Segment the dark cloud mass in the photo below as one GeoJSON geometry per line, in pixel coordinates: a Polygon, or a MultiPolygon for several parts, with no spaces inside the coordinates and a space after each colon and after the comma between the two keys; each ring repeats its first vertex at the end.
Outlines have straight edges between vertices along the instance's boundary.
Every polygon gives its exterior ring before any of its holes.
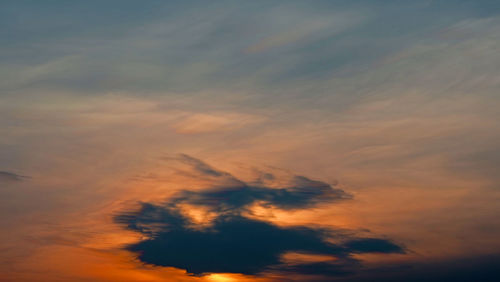
{"type": "Polygon", "coordinates": [[[269,205],[283,209],[297,209],[304,208],[315,205],[321,202],[344,199],[350,196],[340,189],[333,189],[330,185],[300,177],[302,184],[292,187],[278,189],[265,187],[257,187],[245,185],[238,187],[233,187],[197,192],[199,191],[184,191],[177,197],[171,200],[176,203],[183,202],[208,207],[219,212],[224,211],[239,211],[257,202],[263,205],[269,205]]]}
{"type": "MultiPolygon", "coordinates": [[[[288,210],[305,208],[316,205],[322,202],[328,202],[350,198],[349,194],[326,183],[309,179],[303,176],[294,176],[289,187],[281,188],[271,188],[260,185],[253,185],[236,178],[229,173],[220,171],[199,160],[186,155],[181,155],[181,160],[185,163],[190,164],[197,173],[212,177],[222,178],[229,180],[230,186],[216,187],[202,191],[190,191],[186,190],[170,200],[171,204],[186,203],[207,207],[214,211],[223,212],[241,212],[253,204],[258,203],[264,206],[268,205],[288,210]]],[[[264,177],[268,179],[273,179],[273,175],[269,173],[263,173],[264,177]]]]}
{"type": "Polygon", "coordinates": [[[211,227],[203,229],[192,228],[189,219],[183,216],[178,210],[148,203],[143,203],[139,211],[116,216],[116,221],[127,225],[129,229],[148,235],[150,238],[127,247],[131,251],[136,252],[141,261],[149,264],[174,267],[184,269],[190,273],[198,275],[206,273],[232,273],[257,274],[267,270],[296,271],[312,274],[311,270],[316,269],[315,274],[344,273],[356,266],[357,262],[349,256],[353,253],[369,253],[373,252],[392,253],[399,253],[403,252],[402,248],[387,240],[371,238],[345,238],[346,242],[339,244],[330,243],[328,239],[336,231],[327,229],[311,228],[302,226],[290,227],[280,227],[270,223],[244,217],[240,215],[222,215],[218,216],[211,227]],[[287,252],[299,252],[334,256],[337,260],[336,264],[329,263],[325,265],[313,264],[306,264],[292,267],[281,265],[280,256],[287,252]]]}
{"type": "MultiPolygon", "coordinates": [[[[296,175],[292,187],[279,188],[257,187],[239,181],[242,185],[231,187],[216,188],[204,191],[183,191],[163,204],[141,203],[140,209],[115,216],[115,222],[125,225],[128,229],[145,234],[147,238],[126,248],[137,254],[139,260],[148,264],[181,268],[194,275],[203,275],[209,273],[238,273],[256,275],[265,272],[288,272],[332,276],[342,275],[355,271],[361,264],[351,256],[357,253],[404,253],[403,248],[388,240],[375,238],[361,238],[328,228],[300,226],[282,227],[268,222],[246,217],[245,213],[252,204],[260,204],[265,207],[272,207],[287,210],[311,207],[323,202],[343,199],[349,197],[346,193],[327,184],[296,175]],[[197,226],[180,208],[181,203],[205,208],[216,213],[216,217],[209,226],[197,226]],[[282,254],[293,252],[332,256],[332,262],[319,262],[288,265],[282,261],[282,254]]],[[[196,159],[189,157],[189,161],[198,172],[214,176],[234,177],[227,173],[220,172],[196,159]]]]}
{"type": "Polygon", "coordinates": [[[433,261],[421,262],[410,264],[406,263],[388,266],[384,266],[373,269],[369,269],[351,276],[347,276],[334,280],[340,282],[370,282],[374,281],[395,282],[419,282],[423,281],[430,282],[445,282],[449,281],[456,282],[495,282],[500,281],[500,275],[498,269],[500,269],[500,256],[498,255],[475,256],[464,258],[458,258],[441,261],[433,261]]]}

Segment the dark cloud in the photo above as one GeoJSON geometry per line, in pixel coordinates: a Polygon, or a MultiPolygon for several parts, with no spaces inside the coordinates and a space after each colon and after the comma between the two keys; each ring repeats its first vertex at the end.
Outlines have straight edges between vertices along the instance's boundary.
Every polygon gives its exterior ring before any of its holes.
{"type": "Polygon", "coordinates": [[[27,178],[26,176],[22,176],[17,174],[5,171],[0,171],[0,182],[12,182],[21,181],[27,178]]]}
{"type": "Polygon", "coordinates": [[[368,253],[372,252],[387,253],[396,253],[401,251],[400,247],[387,240],[374,238],[365,238],[361,239],[356,239],[349,241],[344,245],[354,253],[368,253]]]}
{"type": "MultiPolygon", "coordinates": [[[[172,204],[187,203],[207,207],[214,211],[223,212],[241,212],[254,203],[258,203],[264,206],[268,205],[287,210],[304,208],[316,205],[322,202],[328,202],[350,198],[349,194],[326,183],[309,179],[303,176],[294,176],[291,182],[290,186],[281,188],[271,188],[260,185],[253,185],[240,180],[226,172],[219,171],[199,160],[186,155],[182,155],[182,161],[191,165],[196,172],[201,174],[229,179],[233,185],[229,186],[217,187],[202,191],[183,191],[178,195],[170,200],[172,204]]],[[[271,174],[266,172],[266,178],[271,180],[275,177],[271,174]]]]}
{"type": "MultiPolygon", "coordinates": [[[[208,273],[238,273],[255,275],[265,272],[289,272],[305,274],[317,274],[329,276],[347,274],[359,268],[359,262],[353,258],[351,254],[364,253],[404,253],[404,249],[389,240],[374,238],[361,238],[328,228],[302,226],[282,227],[268,222],[246,217],[244,213],[250,205],[257,203],[267,207],[283,209],[301,209],[311,207],[323,202],[343,199],[348,196],[342,190],[334,188],[327,184],[300,176],[295,176],[291,187],[275,188],[251,186],[241,181],[242,186],[217,188],[203,191],[183,191],[162,204],[142,203],[140,209],[115,216],[115,222],[125,225],[128,229],[145,234],[147,238],[126,248],[136,253],[139,260],[147,264],[180,268],[194,275],[202,275],[208,273]],[[182,211],[179,204],[188,204],[209,209],[218,214],[209,226],[198,226],[186,215],[182,211]],[[288,265],[282,261],[282,255],[289,252],[294,252],[332,256],[332,262],[288,265]]],[[[219,171],[194,158],[184,156],[199,173],[215,176],[234,177],[227,173],[219,171]]]]}
{"type": "Polygon", "coordinates": [[[219,212],[226,211],[239,211],[257,202],[264,206],[269,205],[286,210],[304,208],[315,205],[321,202],[344,199],[350,196],[340,189],[333,189],[330,185],[323,183],[314,181],[310,181],[310,185],[306,185],[276,189],[274,188],[249,186],[233,187],[203,191],[184,191],[177,197],[172,200],[177,203],[182,202],[208,207],[219,212]]]}
{"type": "Polygon", "coordinates": [[[128,229],[140,232],[150,237],[133,245],[128,246],[128,250],[136,252],[141,261],[149,264],[174,267],[184,269],[188,272],[197,275],[208,273],[233,273],[256,274],[269,270],[292,271],[307,274],[313,269],[326,273],[344,273],[357,266],[357,262],[349,256],[354,253],[403,253],[402,248],[387,240],[371,238],[344,238],[345,242],[336,244],[329,241],[335,230],[307,227],[303,226],[289,227],[280,227],[270,223],[244,217],[240,215],[230,215],[226,214],[218,216],[210,227],[202,229],[192,228],[192,222],[175,209],[143,202],[141,209],[135,212],[119,215],[115,218],[117,222],[127,225],[128,229]],[[322,265],[307,264],[291,267],[282,264],[279,257],[288,252],[298,252],[333,256],[338,259],[335,264],[329,263],[322,265]]]}
{"type": "Polygon", "coordinates": [[[418,282],[422,281],[435,282],[451,281],[456,282],[477,282],[475,281],[487,282],[500,281],[500,255],[490,255],[486,256],[480,256],[440,261],[423,262],[410,264],[400,264],[369,269],[365,269],[364,271],[348,277],[343,277],[335,280],[341,282],[363,282],[367,281],[406,282],[418,282]]]}
{"type": "Polygon", "coordinates": [[[353,273],[359,269],[360,265],[358,261],[354,260],[349,260],[346,262],[340,263],[336,263],[320,262],[299,264],[297,265],[281,266],[283,267],[282,271],[307,275],[326,277],[339,277],[346,276],[353,273]]]}

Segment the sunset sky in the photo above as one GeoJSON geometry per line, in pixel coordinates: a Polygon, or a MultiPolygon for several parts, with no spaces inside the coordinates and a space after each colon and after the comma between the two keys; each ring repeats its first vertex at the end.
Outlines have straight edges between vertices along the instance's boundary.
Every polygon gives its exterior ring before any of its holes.
{"type": "Polygon", "coordinates": [[[500,281],[500,1],[494,0],[341,0],[217,0],[213,1],[51,0],[1,0],[0,13],[0,281],[264,281],[500,281]]]}

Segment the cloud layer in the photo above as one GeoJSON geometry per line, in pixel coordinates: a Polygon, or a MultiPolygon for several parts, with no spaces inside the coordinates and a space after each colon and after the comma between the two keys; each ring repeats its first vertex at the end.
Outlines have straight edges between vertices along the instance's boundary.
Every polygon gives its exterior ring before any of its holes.
{"type": "Polygon", "coordinates": [[[274,188],[250,185],[225,172],[220,171],[194,158],[184,155],[182,159],[192,165],[194,170],[209,176],[234,178],[239,185],[218,187],[200,191],[183,191],[162,204],[142,203],[140,209],[116,215],[115,222],[125,225],[128,229],[145,234],[147,238],[126,248],[136,253],[139,260],[148,264],[181,268],[194,275],[202,275],[210,273],[237,273],[255,275],[267,272],[292,272],[297,274],[338,275],[350,273],[359,267],[359,262],[351,255],[362,253],[404,253],[403,248],[389,240],[377,238],[360,238],[350,234],[329,228],[298,226],[282,227],[266,221],[245,216],[251,205],[257,204],[267,208],[271,207],[285,210],[309,208],[322,203],[349,198],[346,193],[323,182],[311,180],[302,176],[295,176],[293,187],[274,188]],[[207,209],[217,215],[209,225],[199,226],[181,209],[186,204],[195,207],[207,209]],[[284,263],[281,256],[291,252],[331,256],[331,262],[307,262],[291,265],[284,263]]]}

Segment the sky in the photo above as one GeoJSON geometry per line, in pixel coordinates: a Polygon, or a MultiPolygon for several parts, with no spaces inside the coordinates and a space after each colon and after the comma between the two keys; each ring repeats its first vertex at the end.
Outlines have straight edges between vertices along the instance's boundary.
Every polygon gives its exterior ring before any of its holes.
{"type": "Polygon", "coordinates": [[[490,0],[386,0],[314,0],[117,1],[0,0],[0,227],[0,281],[447,281],[499,281],[500,253],[500,52],[500,1],[490,0]]]}

